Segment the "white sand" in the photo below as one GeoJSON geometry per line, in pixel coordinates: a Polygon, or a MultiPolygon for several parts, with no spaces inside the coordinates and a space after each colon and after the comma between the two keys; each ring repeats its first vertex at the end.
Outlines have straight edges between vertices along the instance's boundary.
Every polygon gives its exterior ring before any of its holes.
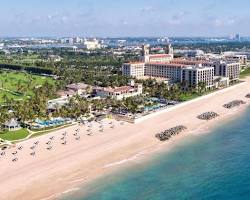
{"type": "Polygon", "coordinates": [[[211,95],[205,98],[200,99],[165,113],[160,114],[137,124],[128,124],[122,125],[118,122],[115,122],[115,128],[111,128],[108,122],[104,123],[104,132],[99,132],[98,124],[93,125],[93,136],[86,136],[88,127],[84,126],[76,126],[53,132],[53,133],[29,140],[18,144],[16,148],[12,149],[6,151],[6,156],[0,157],[0,188],[1,200],[13,200],[11,199],[25,200],[55,198],[64,191],[68,192],[78,190],[77,186],[90,181],[104,174],[120,168],[126,163],[131,163],[140,157],[149,158],[156,149],[170,149],[180,140],[184,139],[190,135],[198,134],[202,133],[212,127],[218,122],[235,115],[234,114],[239,113],[250,104],[250,100],[245,98],[245,94],[250,93],[250,78],[248,78],[246,84],[239,85],[230,90],[226,90],[215,95],[211,95]],[[155,138],[156,133],[177,125],[183,125],[189,128],[182,136],[178,136],[168,142],[162,143],[155,138]],[[218,113],[220,117],[210,122],[198,120],[195,116],[207,111],[213,111],[218,113]],[[228,110],[222,107],[222,105],[236,99],[241,99],[247,102],[247,104],[232,110],[228,110]],[[56,137],[52,143],[53,149],[50,151],[46,149],[46,143],[52,135],[56,137]],[[67,139],[68,145],[62,145],[60,139],[65,129],[68,133],[67,139]],[[36,140],[40,142],[36,150],[36,154],[34,157],[29,154],[33,151],[30,148],[36,140]],[[74,135],[76,128],[80,128],[81,141],[76,141],[74,135]],[[10,154],[15,151],[19,146],[23,146],[22,150],[18,152],[17,156],[10,154]],[[11,162],[15,157],[19,157],[17,162],[11,162]]]}

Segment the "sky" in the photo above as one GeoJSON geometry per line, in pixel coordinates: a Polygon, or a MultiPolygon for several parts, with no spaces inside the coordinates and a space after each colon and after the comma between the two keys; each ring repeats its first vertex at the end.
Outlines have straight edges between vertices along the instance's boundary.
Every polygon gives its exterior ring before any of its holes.
{"type": "Polygon", "coordinates": [[[238,33],[244,36],[250,36],[250,28],[249,24],[250,20],[250,0],[0,0],[0,37],[32,36],[35,37],[45,36],[72,37],[76,36],[101,37],[130,37],[175,36],[225,36],[238,33]]]}

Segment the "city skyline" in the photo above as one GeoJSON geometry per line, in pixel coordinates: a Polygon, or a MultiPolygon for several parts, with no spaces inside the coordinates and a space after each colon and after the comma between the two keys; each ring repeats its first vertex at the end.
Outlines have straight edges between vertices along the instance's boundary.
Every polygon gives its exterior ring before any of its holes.
{"type": "Polygon", "coordinates": [[[240,4],[235,0],[231,0],[227,1],[223,0],[212,0],[204,2],[197,0],[184,1],[168,0],[154,0],[121,1],[107,0],[100,2],[96,0],[74,0],[70,1],[66,0],[51,0],[53,1],[45,0],[41,2],[28,0],[21,1],[13,0],[0,3],[0,24],[1,28],[0,35],[2,37],[11,36],[16,37],[29,36],[33,37],[46,36],[73,36],[106,37],[154,37],[166,35],[169,36],[187,36],[191,37],[198,36],[210,37],[215,36],[227,36],[231,34],[239,33],[244,36],[250,36],[250,29],[247,25],[250,15],[247,8],[250,4],[247,0],[243,0],[240,4]]]}

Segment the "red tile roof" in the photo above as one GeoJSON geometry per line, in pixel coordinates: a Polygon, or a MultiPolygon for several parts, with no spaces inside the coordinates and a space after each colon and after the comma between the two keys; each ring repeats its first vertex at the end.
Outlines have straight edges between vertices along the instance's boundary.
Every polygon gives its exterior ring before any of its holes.
{"type": "Polygon", "coordinates": [[[209,64],[212,62],[201,60],[191,60],[179,59],[175,59],[169,62],[172,63],[180,63],[185,65],[189,65],[204,64],[209,64]]]}
{"type": "Polygon", "coordinates": [[[157,58],[160,57],[158,58],[163,57],[169,57],[169,58],[173,56],[169,54],[153,54],[148,56],[151,58],[157,58]]]}
{"type": "Polygon", "coordinates": [[[147,63],[147,65],[161,65],[167,67],[186,67],[186,65],[182,64],[173,63],[165,62],[149,62],[151,63],[147,63]]]}
{"type": "Polygon", "coordinates": [[[136,62],[129,62],[124,64],[144,64],[144,62],[138,62],[140,61],[136,62]]]}
{"type": "Polygon", "coordinates": [[[85,89],[90,86],[84,83],[72,83],[74,84],[67,85],[66,88],[76,90],[83,89],[85,89]]]}
{"type": "Polygon", "coordinates": [[[134,87],[128,86],[123,86],[119,87],[114,87],[116,88],[108,87],[103,88],[101,87],[95,89],[97,90],[101,90],[105,92],[114,93],[127,92],[134,91],[135,89],[134,87]]]}
{"type": "Polygon", "coordinates": [[[66,91],[62,90],[58,90],[60,91],[57,91],[56,95],[57,93],[57,95],[62,97],[63,96],[69,96],[77,94],[72,90],[64,90],[66,91]]]}

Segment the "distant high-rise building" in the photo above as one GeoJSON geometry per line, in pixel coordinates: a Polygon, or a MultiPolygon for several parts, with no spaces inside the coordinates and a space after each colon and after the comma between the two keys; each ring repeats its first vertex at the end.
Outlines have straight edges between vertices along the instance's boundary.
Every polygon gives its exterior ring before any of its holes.
{"type": "Polygon", "coordinates": [[[74,40],[73,42],[73,38],[63,38],[60,40],[62,44],[66,44],[64,43],[69,44],[73,44],[74,40]]]}
{"type": "Polygon", "coordinates": [[[240,39],[240,34],[236,34],[235,36],[235,40],[240,41],[241,37],[240,39]]]}
{"type": "Polygon", "coordinates": [[[230,35],[229,39],[237,41],[240,41],[241,39],[240,34],[233,34],[231,35],[230,35]]]}
{"type": "Polygon", "coordinates": [[[76,44],[82,43],[83,40],[81,38],[77,37],[76,37],[74,38],[73,39],[74,43],[78,43],[76,44]]]}

